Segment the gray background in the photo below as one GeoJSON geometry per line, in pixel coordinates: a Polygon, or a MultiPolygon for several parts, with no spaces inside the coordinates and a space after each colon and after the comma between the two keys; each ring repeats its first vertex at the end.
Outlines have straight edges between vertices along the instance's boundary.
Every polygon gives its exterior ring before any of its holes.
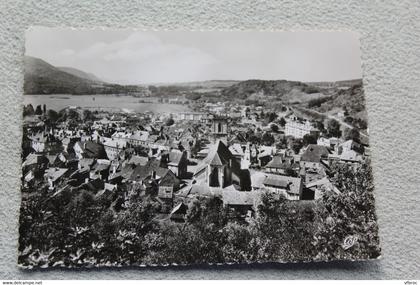
{"type": "Polygon", "coordinates": [[[2,162],[0,168],[0,278],[25,278],[29,279],[80,278],[173,278],[324,278],[359,279],[380,278],[407,279],[420,278],[420,240],[418,236],[420,229],[419,195],[420,143],[420,1],[317,1],[309,0],[292,2],[268,1],[124,1],[62,1],[30,1],[0,0],[0,152],[2,162]],[[23,78],[24,30],[31,25],[90,27],[106,26],[113,27],[134,27],[145,29],[207,30],[212,29],[237,30],[345,29],[359,32],[361,36],[363,71],[369,120],[378,213],[383,256],[381,260],[365,262],[344,262],[309,264],[217,266],[83,270],[48,270],[31,272],[19,270],[16,265],[18,231],[21,122],[23,78]]]}

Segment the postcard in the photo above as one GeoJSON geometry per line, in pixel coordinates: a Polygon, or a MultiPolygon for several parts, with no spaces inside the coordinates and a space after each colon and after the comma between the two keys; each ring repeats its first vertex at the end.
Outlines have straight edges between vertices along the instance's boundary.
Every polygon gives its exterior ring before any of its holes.
{"type": "Polygon", "coordinates": [[[32,27],[27,31],[24,70],[22,165],[22,201],[20,213],[18,265],[24,268],[215,264],[278,262],[299,262],[376,259],[381,256],[375,210],[367,114],[362,77],[359,35],[348,31],[155,31],[32,27]]]}

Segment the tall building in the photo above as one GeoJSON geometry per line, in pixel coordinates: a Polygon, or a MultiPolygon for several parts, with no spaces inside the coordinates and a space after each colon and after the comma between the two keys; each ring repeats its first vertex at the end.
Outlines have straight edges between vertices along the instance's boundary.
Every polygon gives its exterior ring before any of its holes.
{"type": "Polygon", "coordinates": [[[312,126],[311,122],[305,120],[305,122],[295,118],[292,118],[287,120],[285,127],[285,135],[288,136],[292,136],[296,138],[303,138],[305,135],[310,134],[315,134],[319,131],[314,127],[312,126]]]}
{"type": "Polygon", "coordinates": [[[214,144],[215,143],[219,140],[222,140],[225,144],[227,143],[228,129],[229,118],[226,116],[214,116],[211,120],[211,135],[213,139],[214,144]]]}

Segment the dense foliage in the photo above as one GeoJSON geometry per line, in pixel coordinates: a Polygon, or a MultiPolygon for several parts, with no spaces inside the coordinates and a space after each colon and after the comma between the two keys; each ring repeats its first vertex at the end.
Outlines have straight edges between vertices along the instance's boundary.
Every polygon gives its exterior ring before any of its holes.
{"type": "Polygon", "coordinates": [[[185,222],[177,223],[170,220],[167,215],[159,214],[160,206],[152,197],[143,194],[139,185],[126,185],[111,195],[97,196],[84,189],[68,189],[54,195],[45,187],[24,190],[21,210],[20,227],[20,251],[19,264],[26,266],[75,266],[141,264],[178,264],[270,261],[294,261],[375,258],[380,254],[376,220],[374,211],[373,186],[370,168],[364,165],[355,169],[349,166],[337,165],[332,168],[335,183],[341,194],[327,192],[321,199],[313,201],[292,201],[276,198],[269,194],[264,194],[254,216],[244,219],[237,219],[233,210],[225,207],[219,198],[198,197],[189,201],[185,222]],[[347,248],[342,245],[348,236],[356,238],[355,244],[347,248]]]}

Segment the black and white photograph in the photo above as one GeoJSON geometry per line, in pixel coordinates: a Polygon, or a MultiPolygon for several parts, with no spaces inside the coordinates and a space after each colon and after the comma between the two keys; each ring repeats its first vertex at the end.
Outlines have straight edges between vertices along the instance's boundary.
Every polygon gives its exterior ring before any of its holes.
{"type": "Polygon", "coordinates": [[[349,31],[148,31],[130,29],[85,29],[30,27],[25,36],[23,120],[22,152],[21,203],[19,226],[18,265],[23,268],[182,265],[277,263],[378,259],[381,255],[375,207],[368,120],[363,86],[359,35],[349,31]]]}

